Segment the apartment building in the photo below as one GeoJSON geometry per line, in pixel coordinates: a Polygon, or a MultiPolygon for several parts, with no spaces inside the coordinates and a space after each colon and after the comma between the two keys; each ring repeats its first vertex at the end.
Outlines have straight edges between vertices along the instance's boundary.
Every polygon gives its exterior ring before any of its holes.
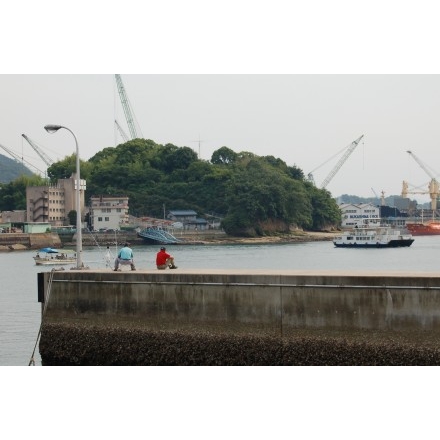
{"type": "MultiPolygon", "coordinates": [[[[69,224],[68,212],[72,211],[76,211],[76,176],[74,173],[69,179],[58,179],[57,184],[55,185],[28,187],[26,189],[26,196],[27,218],[28,222],[47,222],[54,226],[63,226],[69,224]]],[[[84,192],[86,188],[86,181],[81,178],[80,187],[80,204],[81,218],[84,219],[84,192]]]]}

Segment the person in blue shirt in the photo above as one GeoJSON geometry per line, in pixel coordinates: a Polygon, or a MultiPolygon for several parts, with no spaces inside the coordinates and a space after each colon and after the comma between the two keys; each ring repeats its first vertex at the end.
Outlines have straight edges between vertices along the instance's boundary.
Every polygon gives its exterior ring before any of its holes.
{"type": "Polygon", "coordinates": [[[129,246],[128,248],[128,243],[124,243],[124,247],[120,249],[119,253],[115,260],[115,266],[113,270],[116,271],[119,269],[119,265],[129,265],[131,266],[131,270],[136,270],[133,259],[133,254],[132,250],[129,246]]]}

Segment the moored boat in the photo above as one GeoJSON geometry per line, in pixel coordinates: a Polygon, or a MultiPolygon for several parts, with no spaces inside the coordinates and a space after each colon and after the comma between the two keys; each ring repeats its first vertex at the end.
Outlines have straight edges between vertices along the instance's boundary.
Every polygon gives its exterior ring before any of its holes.
{"type": "Polygon", "coordinates": [[[361,248],[409,247],[414,241],[411,233],[407,233],[389,226],[362,226],[345,232],[340,236],[334,238],[333,243],[336,247],[361,248]]]}
{"type": "Polygon", "coordinates": [[[164,229],[156,227],[148,227],[140,231],[138,231],[137,235],[142,238],[146,243],[153,244],[174,244],[180,241],[169,232],[164,229]]]}
{"type": "Polygon", "coordinates": [[[59,250],[49,247],[38,250],[36,256],[33,257],[36,265],[57,265],[72,264],[77,262],[76,252],[69,250],[59,250]]]}
{"type": "Polygon", "coordinates": [[[440,235],[440,221],[429,221],[425,222],[421,222],[409,222],[405,225],[410,232],[413,236],[427,235],[440,235]]]}

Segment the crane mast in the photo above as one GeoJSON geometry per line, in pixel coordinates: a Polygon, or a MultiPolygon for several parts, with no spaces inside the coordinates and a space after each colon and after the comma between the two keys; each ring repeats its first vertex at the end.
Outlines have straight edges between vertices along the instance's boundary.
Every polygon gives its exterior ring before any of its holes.
{"type": "Polygon", "coordinates": [[[132,140],[138,137],[132,112],[130,104],[122,80],[121,75],[115,74],[116,81],[122,105],[131,137],[132,140]]]}
{"type": "Polygon", "coordinates": [[[357,139],[351,143],[344,154],[326,178],[321,185],[321,189],[325,189],[328,184],[333,178],[348,158],[352,153],[364,136],[364,134],[357,139]]]}
{"type": "Polygon", "coordinates": [[[53,160],[46,155],[38,146],[38,145],[24,134],[22,134],[22,137],[25,138],[34,150],[48,167],[49,167],[53,164],[53,160]]]}

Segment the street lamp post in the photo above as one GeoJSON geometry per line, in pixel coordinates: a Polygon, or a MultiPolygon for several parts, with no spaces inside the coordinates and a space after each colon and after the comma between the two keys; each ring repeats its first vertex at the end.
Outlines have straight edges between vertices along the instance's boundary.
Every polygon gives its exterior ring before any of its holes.
{"type": "Polygon", "coordinates": [[[48,124],[43,128],[49,133],[54,133],[63,128],[69,131],[73,136],[75,140],[76,148],[76,172],[77,176],[76,195],[76,244],[77,264],[77,269],[82,268],[82,239],[81,216],[80,193],[80,168],[79,151],[77,139],[75,135],[69,128],[59,125],[48,124]]]}

